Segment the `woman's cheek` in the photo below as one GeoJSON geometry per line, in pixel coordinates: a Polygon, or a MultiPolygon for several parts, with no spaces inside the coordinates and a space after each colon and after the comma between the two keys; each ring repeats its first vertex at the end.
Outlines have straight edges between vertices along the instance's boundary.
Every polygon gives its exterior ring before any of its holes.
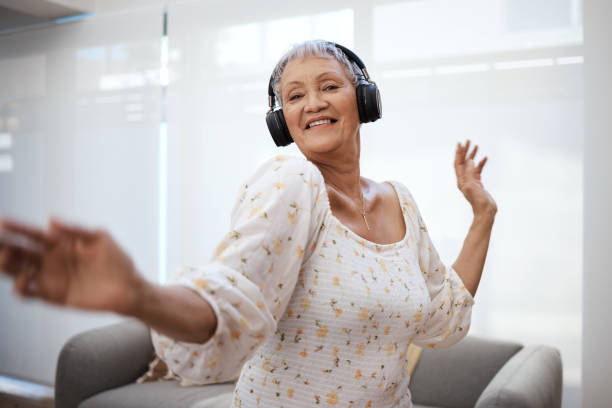
{"type": "Polygon", "coordinates": [[[285,120],[286,122],[290,132],[292,135],[300,130],[299,127],[299,115],[296,114],[295,109],[292,107],[284,111],[285,120]]]}

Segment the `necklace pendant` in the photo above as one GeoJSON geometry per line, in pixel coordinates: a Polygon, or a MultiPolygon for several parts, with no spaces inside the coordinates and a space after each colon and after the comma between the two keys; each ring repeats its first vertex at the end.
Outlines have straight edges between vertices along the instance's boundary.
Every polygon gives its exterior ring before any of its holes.
{"type": "Polygon", "coordinates": [[[370,229],[369,225],[365,216],[365,214],[362,214],[364,221],[366,225],[368,232],[370,229]]]}

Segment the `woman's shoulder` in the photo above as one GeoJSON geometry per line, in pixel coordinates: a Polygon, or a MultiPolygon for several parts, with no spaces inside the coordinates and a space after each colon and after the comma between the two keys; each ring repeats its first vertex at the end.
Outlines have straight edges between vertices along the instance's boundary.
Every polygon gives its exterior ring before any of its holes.
{"type": "Polygon", "coordinates": [[[389,185],[393,187],[393,189],[397,194],[399,201],[403,204],[407,201],[414,202],[412,195],[408,187],[403,183],[399,181],[395,180],[390,180],[383,183],[389,185]]]}
{"type": "Polygon", "coordinates": [[[297,170],[307,172],[320,173],[314,164],[302,156],[284,154],[280,154],[269,158],[260,165],[260,168],[270,169],[271,168],[277,171],[277,169],[283,169],[284,171],[291,170],[297,170]]]}
{"type": "Polygon", "coordinates": [[[411,221],[415,221],[419,217],[419,213],[417,205],[415,200],[409,188],[403,183],[395,180],[391,180],[386,182],[393,186],[398,198],[402,212],[408,216],[411,221]]]}
{"type": "Polygon", "coordinates": [[[247,199],[269,202],[282,202],[286,201],[310,207],[319,206],[324,186],[324,181],[321,174],[314,164],[302,157],[287,155],[276,155],[263,162],[242,186],[240,197],[241,202],[247,199]]]}
{"type": "Polygon", "coordinates": [[[282,183],[289,183],[294,187],[301,186],[300,180],[306,184],[315,185],[320,186],[324,181],[322,175],[316,166],[305,158],[292,155],[277,155],[268,159],[262,163],[251,177],[251,181],[266,179],[272,179],[282,183]]]}

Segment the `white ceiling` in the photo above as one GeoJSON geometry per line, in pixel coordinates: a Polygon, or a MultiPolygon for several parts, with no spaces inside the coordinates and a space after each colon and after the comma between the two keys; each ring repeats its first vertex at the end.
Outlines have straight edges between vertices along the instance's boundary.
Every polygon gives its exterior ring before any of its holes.
{"type": "Polygon", "coordinates": [[[92,11],[93,1],[87,0],[76,1],[58,0],[0,0],[0,6],[7,9],[36,18],[43,19],[54,19],[82,13],[92,11]]]}
{"type": "Polygon", "coordinates": [[[94,0],[0,0],[0,30],[8,30],[30,25],[48,22],[60,18],[93,11],[94,0]]]}

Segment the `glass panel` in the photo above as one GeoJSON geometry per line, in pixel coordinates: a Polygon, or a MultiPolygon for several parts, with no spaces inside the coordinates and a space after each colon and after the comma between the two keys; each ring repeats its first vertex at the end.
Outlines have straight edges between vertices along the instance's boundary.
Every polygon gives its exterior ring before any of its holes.
{"type": "MultiPolygon", "coordinates": [[[[132,257],[140,271],[151,280],[157,279],[157,190],[158,143],[161,114],[161,89],[159,84],[160,40],[162,32],[162,7],[152,7],[130,12],[102,14],[72,23],[0,36],[0,136],[0,212],[1,216],[11,216],[43,226],[51,215],[73,222],[108,229],[132,257]]],[[[0,282],[0,325],[3,329],[0,356],[3,373],[53,384],[57,356],[65,341],[76,333],[117,320],[117,316],[53,308],[35,302],[26,303],[11,294],[11,282],[4,278],[0,282]]]]}

